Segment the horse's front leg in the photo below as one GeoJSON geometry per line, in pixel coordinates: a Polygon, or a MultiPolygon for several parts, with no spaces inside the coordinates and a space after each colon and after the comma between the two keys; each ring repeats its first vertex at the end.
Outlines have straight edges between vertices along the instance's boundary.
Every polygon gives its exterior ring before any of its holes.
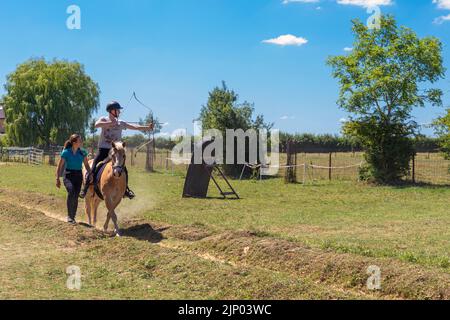
{"type": "Polygon", "coordinates": [[[115,211],[112,211],[111,216],[111,218],[114,224],[115,228],[115,232],[116,236],[120,237],[121,235],[120,229],[118,223],[117,215],[116,215],[115,211]]]}
{"type": "Polygon", "coordinates": [[[104,226],[104,232],[107,232],[109,224],[111,218],[111,214],[109,210],[108,211],[106,219],[104,226]]]}

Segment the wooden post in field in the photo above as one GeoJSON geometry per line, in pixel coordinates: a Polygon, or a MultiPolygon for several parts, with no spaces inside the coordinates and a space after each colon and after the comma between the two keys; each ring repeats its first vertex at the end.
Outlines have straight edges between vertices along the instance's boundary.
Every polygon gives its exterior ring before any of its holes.
{"type": "Polygon", "coordinates": [[[146,171],[153,172],[154,172],[154,152],[153,141],[147,145],[146,160],[146,171]]]}
{"type": "Polygon", "coordinates": [[[415,178],[416,172],[415,173],[416,165],[416,156],[414,153],[412,160],[412,181],[415,185],[416,181],[416,176],[415,178]]]}
{"type": "Polygon", "coordinates": [[[329,170],[329,179],[331,182],[332,178],[332,154],[330,151],[329,156],[329,166],[328,164],[329,170]]]}
{"type": "Polygon", "coordinates": [[[130,162],[131,166],[134,166],[134,148],[132,148],[130,149],[131,153],[131,160],[130,158],[131,164],[130,162]]]}
{"type": "Polygon", "coordinates": [[[166,170],[169,170],[169,152],[167,149],[166,154],[166,159],[165,166],[166,170]]]}
{"type": "Polygon", "coordinates": [[[295,183],[297,182],[296,171],[296,167],[297,163],[296,162],[297,158],[295,154],[296,152],[293,145],[292,141],[288,141],[287,146],[287,151],[286,149],[287,155],[287,160],[285,174],[285,183],[295,183]]]}
{"type": "Polygon", "coordinates": [[[51,145],[49,148],[49,165],[51,166],[55,166],[56,164],[55,155],[55,151],[53,147],[51,145]]]}

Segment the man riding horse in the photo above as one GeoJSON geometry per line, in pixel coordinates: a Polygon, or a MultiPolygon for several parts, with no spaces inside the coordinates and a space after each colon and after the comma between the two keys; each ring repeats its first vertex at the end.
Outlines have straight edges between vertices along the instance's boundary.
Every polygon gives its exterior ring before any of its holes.
{"type": "MultiPolygon", "coordinates": [[[[101,162],[105,160],[108,156],[112,147],[112,142],[118,142],[122,140],[122,131],[127,129],[132,130],[142,131],[144,132],[153,130],[154,125],[152,123],[146,126],[141,126],[132,124],[119,120],[120,113],[123,109],[119,103],[114,101],[107,105],[106,109],[108,113],[108,117],[102,117],[96,122],[95,127],[102,129],[99,141],[99,150],[92,164],[92,173],[95,178],[97,171],[97,165],[101,162]]],[[[128,188],[128,173],[126,167],[124,168],[127,179],[126,184],[127,184],[124,197],[127,197],[132,200],[136,195],[128,188]]],[[[80,195],[81,198],[85,198],[89,188],[89,183],[85,183],[82,193],[80,195]]],[[[86,181],[91,181],[90,176],[86,177],[86,181]]]]}

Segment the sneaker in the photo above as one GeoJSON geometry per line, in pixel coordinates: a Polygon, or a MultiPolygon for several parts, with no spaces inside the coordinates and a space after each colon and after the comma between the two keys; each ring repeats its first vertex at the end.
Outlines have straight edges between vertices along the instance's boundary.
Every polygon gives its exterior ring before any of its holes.
{"type": "Polygon", "coordinates": [[[128,188],[127,188],[124,195],[124,198],[130,198],[128,199],[133,200],[136,196],[133,191],[132,191],[128,188]]]}
{"type": "Polygon", "coordinates": [[[68,217],[67,222],[70,224],[75,225],[76,223],[75,219],[68,217]]]}

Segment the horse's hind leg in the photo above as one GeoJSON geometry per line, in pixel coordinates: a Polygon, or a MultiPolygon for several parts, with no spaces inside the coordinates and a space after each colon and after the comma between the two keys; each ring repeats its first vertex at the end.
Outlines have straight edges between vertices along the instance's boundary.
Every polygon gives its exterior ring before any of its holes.
{"type": "Polygon", "coordinates": [[[92,225],[91,215],[91,211],[92,205],[91,206],[92,201],[88,199],[85,199],[85,212],[88,219],[88,224],[91,225],[92,225]]]}
{"type": "Polygon", "coordinates": [[[100,202],[98,198],[94,198],[92,201],[93,215],[93,221],[95,227],[97,223],[97,221],[98,210],[100,203],[100,202]]]}

